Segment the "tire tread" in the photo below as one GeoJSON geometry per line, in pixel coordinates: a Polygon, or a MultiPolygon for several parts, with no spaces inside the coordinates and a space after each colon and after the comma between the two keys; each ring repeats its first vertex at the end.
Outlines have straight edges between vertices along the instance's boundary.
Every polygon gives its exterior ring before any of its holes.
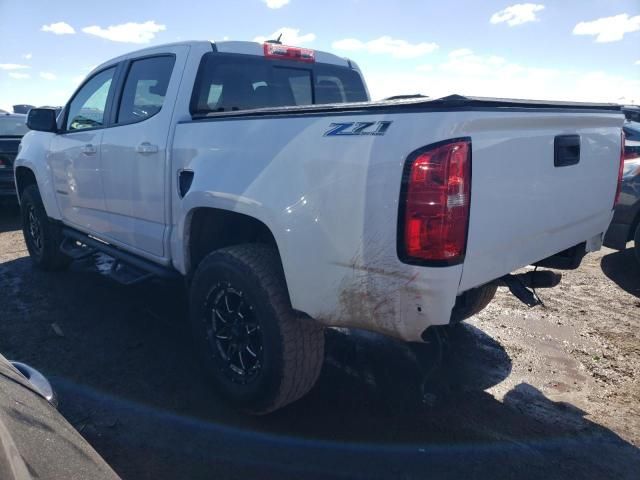
{"type": "Polygon", "coordinates": [[[322,326],[309,319],[302,318],[292,309],[281,265],[275,248],[260,244],[242,244],[221,249],[213,252],[206,257],[197,268],[193,282],[197,283],[202,273],[212,268],[221,257],[227,255],[233,257],[263,290],[278,320],[282,352],[282,371],[278,374],[279,384],[275,390],[275,395],[261,408],[249,411],[250,413],[261,414],[269,413],[297,400],[306,394],[316,382],[320,374],[324,359],[324,330],[322,326]]]}

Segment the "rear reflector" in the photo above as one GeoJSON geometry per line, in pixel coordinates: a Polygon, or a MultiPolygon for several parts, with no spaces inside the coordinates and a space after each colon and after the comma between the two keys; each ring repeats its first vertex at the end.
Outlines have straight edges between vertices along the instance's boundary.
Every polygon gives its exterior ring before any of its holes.
{"type": "Polygon", "coordinates": [[[315,54],[314,50],[271,43],[264,43],[264,54],[266,58],[286,60],[290,60],[309,63],[315,62],[315,54]]]}
{"type": "Polygon", "coordinates": [[[625,154],[625,135],[623,130],[621,133],[621,149],[619,163],[618,179],[617,184],[616,192],[614,200],[614,207],[618,203],[621,191],[623,175],[624,168],[625,154]]]}
{"type": "Polygon", "coordinates": [[[436,266],[443,266],[461,263],[465,254],[468,228],[471,184],[471,142],[469,138],[449,140],[428,146],[415,151],[408,157],[405,167],[400,201],[398,235],[398,256],[405,263],[436,266]]]}

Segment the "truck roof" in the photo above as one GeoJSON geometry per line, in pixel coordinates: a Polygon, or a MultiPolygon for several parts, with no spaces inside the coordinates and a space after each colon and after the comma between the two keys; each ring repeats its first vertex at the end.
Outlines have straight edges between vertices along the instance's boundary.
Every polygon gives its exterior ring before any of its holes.
{"type": "MultiPolygon", "coordinates": [[[[129,58],[136,57],[148,52],[155,51],[164,47],[181,46],[209,46],[219,52],[226,53],[234,53],[260,56],[264,55],[263,43],[251,41],[219,41],[193,40],[187,41],[175,42],[151,46],[124,54],[102,63],[93,69],[91,73],[106,66],[129,58]]],[[[338,56],[328,52],[314,50],[315,54],[316,63],[324,63],[351,68],[358,69],[357,65],[348,58],[338,56]]]]}

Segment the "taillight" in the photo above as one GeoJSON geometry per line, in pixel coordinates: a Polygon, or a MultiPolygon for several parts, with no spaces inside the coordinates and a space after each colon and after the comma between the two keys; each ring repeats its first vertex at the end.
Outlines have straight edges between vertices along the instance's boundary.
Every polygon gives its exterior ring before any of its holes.
{"type": "Polygon", "coordinates": [[[283,45],[274,43],[264,43],[264,54],[266,58],[288,60],[311,63],[315,62],[315,51],[311,49],[308,49],[283,45]]]}
{"type": "Polygon", "coordinates": [[[625,135],[623,130],[621,133],[621,147],[619,163],[618,179],[616,192],[614,200],[614,207],[618,203],[621,191],[623,174],[624,169],[625,153],[625,135]]]}
{"type": "Polygon", "coordinates": [[[462,262],[465,254],[468,228],[471,184],[471,138],[459,138],[441,142],[419,149],[409,156],[405,165],[400,201],[398,233],[398,255],[403,262],[408,263],[438,266],[450,265],[462,262]]]}

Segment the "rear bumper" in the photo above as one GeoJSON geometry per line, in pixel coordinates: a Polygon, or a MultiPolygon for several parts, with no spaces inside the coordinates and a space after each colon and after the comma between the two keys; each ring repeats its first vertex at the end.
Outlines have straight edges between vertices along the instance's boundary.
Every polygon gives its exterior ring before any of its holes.
{"type": "MultiPolygon", "coordinates": [[[[462,265],[439,268],[425,267],[397,263],[391,268],[348,265],[331,267],[336,268],[335,275],[342,277],[338,290],[330,296],[340,300],[333,311],[307,312],[311,317],[328,326],[365,329],[410,342],[420,342],[424,331],[430,326],[445,325],[450,322],[452,309],[455,303],[462,270],[462,265]]],[[[323,302],[324,308],[332,302],[323,302]]]]}
{"type": "Polygon", "coordinates": [[[622,250],[626,248],[626,244],[628,240],[629,236],[630,225],[626,223],[611,223],[604,237],[603,244],[607,247],[618,250],[622,250]]]}

